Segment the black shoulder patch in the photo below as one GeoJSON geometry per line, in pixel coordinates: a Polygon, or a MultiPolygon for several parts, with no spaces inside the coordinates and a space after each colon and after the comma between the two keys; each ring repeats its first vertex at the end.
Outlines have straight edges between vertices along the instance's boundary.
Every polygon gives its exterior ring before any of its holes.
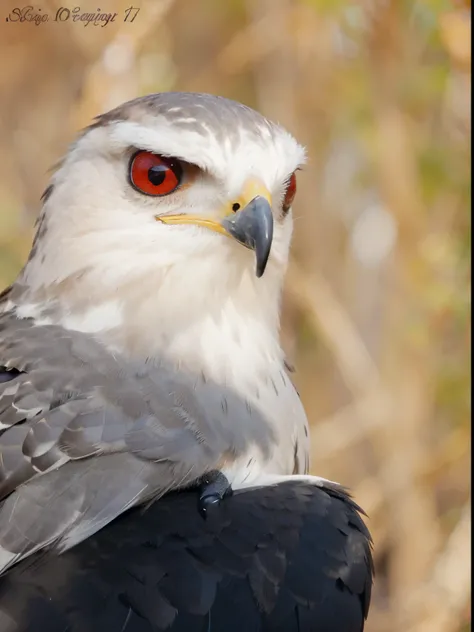
{"type": "Polygon", "coordinates": [[[288,481],[275,486],[238,491],[220,504],[211,521],[203,520],[198,511],[196,491],[185,491],[168,495],[155,502],[145,511],[141,508],[132,509],[88,539],[60,555],[44,552],[13,567],[0,581],[0,616],[11,623],[12,632],[40,629],[44,632],[55,632],[67,629],[96,631],[107,630],[186,632],[190,630],[209,630],[213,632],[240,632],[245,629],[269,632],[302,632],[338,630],[362,632],[370,601],[373,573],[370,536],[357,507],[344,490],[330,483],[319,485],[288,481]]]}

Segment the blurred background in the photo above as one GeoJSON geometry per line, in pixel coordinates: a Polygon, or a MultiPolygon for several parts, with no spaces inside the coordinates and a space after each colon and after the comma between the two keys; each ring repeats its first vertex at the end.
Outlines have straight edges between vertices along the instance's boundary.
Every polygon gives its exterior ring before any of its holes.
{"type": "MultiPolygon", "coordinates": [[[[376,584],[367,632],[465,632],[470,629],[470,429],[469,425],[470,321],[470,2],[439,0],[138,0],[101,0],[101,12],[119,13],[107,26],[74,22],[64,11],[56,23],[54,17],[67,0],[43,0],[28,13],[29,17],[49,15],[49,22],[18,21],[18,0],[2,0],[0,11],[0,164],[0,289],[14,279],[26,257],[48,172],[80,129],[96,115],[128,99],[151,92],[173,90],[212,92],[242,101],[285,125],[308,148],[309,164],[299,176],[292,260],[286,284],[282,336],[312,427],[312,472],[350,486],[358,503],[367,511],[375,542],[376,584]]],[[[97,5],[84,2],[79,12],[96,12],[97,5]]]]}

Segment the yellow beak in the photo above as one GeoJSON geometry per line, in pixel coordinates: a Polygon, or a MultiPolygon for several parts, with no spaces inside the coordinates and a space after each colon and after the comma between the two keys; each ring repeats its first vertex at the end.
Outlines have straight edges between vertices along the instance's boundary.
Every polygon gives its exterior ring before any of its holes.
{"type": "Polygon", "coordinates": [[[156,220],[166,224],[190,224],[200,226],[228,236],[230,235],[227,229],[222,225],[222,221],[230,216],[234,215],[237,210],[244,209],[255,197],[260,196],[267,200],[271,207],[271,196],[266,187],[257,179],[251,178],[245,183],[240,196],[236,199],[229,202],[226,206],[222,208],[219,214],[220,218],[216,219],[189,214],[175,214],[159,216],[155,216],[156,220]]]}
{"type": "Polygon", "coordinates": [[[257,265],[256,273],[258,277],[263,275],[270,251],[273,234],[273,216],[271,208],[271,196],[267,188],[259,180],[251,178],[246,182],[239,197],[231,201],[221,210],[220,219],[213,219],[196,215],[182,214],[155,216],[156,220],[169,225],[178,224],[190,224],[200,226],[233,238],[256,253],[257,265]]]}

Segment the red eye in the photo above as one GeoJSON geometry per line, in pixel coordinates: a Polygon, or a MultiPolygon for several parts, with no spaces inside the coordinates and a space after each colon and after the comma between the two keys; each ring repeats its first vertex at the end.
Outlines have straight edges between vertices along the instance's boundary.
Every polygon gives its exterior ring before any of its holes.
{"type": "Polygon", "coordinates": [[[140,151],[133,156],[130,166],[130,179],[132,184],[138,191],[151,196],[163,196],[169,194],[178,188],[181,182],[183,169],[179,161],[172,158],[163,157],[153,153],[145,151],[140,151]]]}
{"type": "Polygon", "coordinates": [[[289,178],[283,202],[282,208],[285,215],[289,210],[294,200],[296,194],[297,186],[296,179],[296,175],[294,172],[289,178]]]}

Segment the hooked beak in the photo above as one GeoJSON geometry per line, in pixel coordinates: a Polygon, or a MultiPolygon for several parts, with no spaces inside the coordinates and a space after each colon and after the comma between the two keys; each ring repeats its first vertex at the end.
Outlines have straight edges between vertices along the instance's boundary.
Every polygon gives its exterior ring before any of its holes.
{"type": "Polygon", "coordinates": [[[265,186],[255,179],[250,179],[245,185],[240,197],[223,210],[221,220],[217,221],[208,217],[185,214],[156,216],[156,220],[166,224],[192,224],[207,228],[213,231],[232,237],[246,247],[255,251],[256,259],[256,275],[259,279],[264,273],[270,252],[273,235],[273,215],[271,207],[271,197],[265,186]],[[238,205],[239,211],[231,210],[238,205]]]}
{"type": "Polygon", "coordinates": [[[271,207],[267,199],[261,196],[256,196],[241,210],[223,220],[222,224],[229,234],[246,247],[255,251],[256,257],[256,275],[259,279],[264,273],[268,259],[271,247],[273,235],[273,216],[271,207]]]}

